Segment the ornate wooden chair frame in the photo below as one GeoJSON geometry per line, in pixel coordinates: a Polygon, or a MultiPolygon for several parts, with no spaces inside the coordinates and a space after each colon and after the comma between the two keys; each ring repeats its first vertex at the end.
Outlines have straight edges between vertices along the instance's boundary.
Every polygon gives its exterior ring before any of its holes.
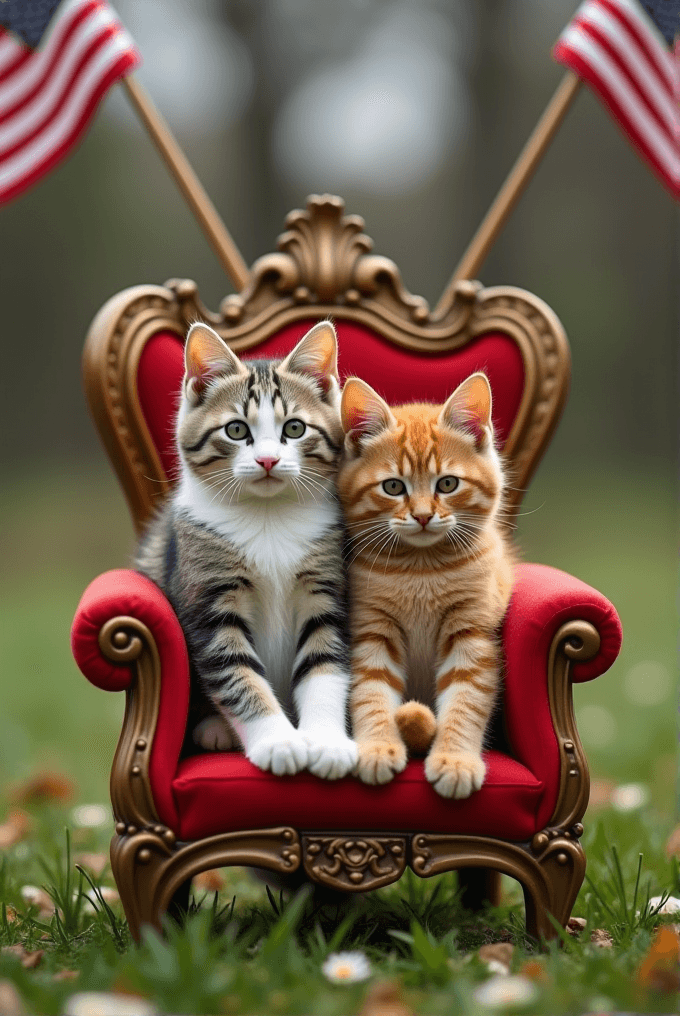
{"type": "MultiPolygon", "coordinates": [[[[136,387],[137,368],[146,342],[161,330],[182,336],[197,318],[209,322],[237,352],[244,352],[288,324],[313,317],[361,323],[400,346],[426,351],[452,350],[491,330],[509,334],[521,352],[525,375],[524,395],[504,450],[514,469],[513,511],[554,430],[567,395],[570,368],[568,344],[559,320],[541,299],[509,286],[483,288],[478,282],[460,281],[435,318],[424,299],[407,293],[394,262],[373,254],[361,217],[343,214],[343,201],[329,195],[310,198],[307,210],[290,213],[276,251],[254,262],[245,290],[224,300],[217,314],[203,306],[193,281],[171,280],[164,286],[136,286],[108,300],[91,325],[84,354],[85,385],[91,411],[126,494],[138,530],[170,486],[141,409],[136,387]]],[[[222,834],[198,842],[178,842],[174,831],[159,821],[149,778],[149,757],[159,711],[162,651],[148,627],[134,616],[113,616],[99,627],[98,644],[102,656],[117,668],[127,699],[125,718],[111,774],[111,795],[116,825],[111,851],[113,871],[134,938],[144,922],[160,927],[160,918],[198,872],[217,866],[250,865],[288,874],[302,868],[312,881],[349,892],[370,890],[399,879],[407,864],[422,878],[457,868],[467,886],[468,902],[498,901],[499,871],[518,879],[525,891],[527,930],[535,936],[553,937],[548,912],[565,925],[584,876],[585,859],[579,840],[589,793],[588,767],[575,725],[572,703],[572,666],[594,659],[600,648],[600,634],[591,620],[575,617],[562,624],[552,638],[547,665],[549,705],[560,753],[560,787],[551,821],[527,843],[506,842],[488,837],[404,832],[371,834],[282,827],[222,834]]]]}

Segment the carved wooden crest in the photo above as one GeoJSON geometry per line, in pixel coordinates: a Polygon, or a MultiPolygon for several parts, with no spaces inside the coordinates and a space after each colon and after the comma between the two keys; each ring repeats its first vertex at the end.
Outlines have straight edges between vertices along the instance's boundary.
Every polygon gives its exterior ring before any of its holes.
{"type": "Polygon", "coordinates": [[[521,403],[503,451],[512,464],[515,491],[525,488],[559,417],[569,385],[570,359],[565,333],[551,309],[536,296],[514,287],[483,288],[479,282],[459,281],[433,315],[425,299],[407,292],[395,262],[374,253],[361,216],[344,214],[344,202],[336,196],[310,196],[307,209],[290,212],[275,251],[255,261],[243,292],[225,297],[217,313],[202,304],[195,281],[174,279],[161,286],[138,286],[116,295],[103,307],[90,328],[84,356],[85,380],[91,410],[129,500],[136,523],[140,527],[169,485],[150,435],[137,397],[136,372],[145,343],[158,331],[171,330],[183,338],[190,325],[199,319],[210,323],[236,352],[248,350],[292,323],[316,317],[358,323],[397,345],[429,354],[461,348],[486,332],[503,332],[515,343],[523,359],[525,382],[521,403]]]}

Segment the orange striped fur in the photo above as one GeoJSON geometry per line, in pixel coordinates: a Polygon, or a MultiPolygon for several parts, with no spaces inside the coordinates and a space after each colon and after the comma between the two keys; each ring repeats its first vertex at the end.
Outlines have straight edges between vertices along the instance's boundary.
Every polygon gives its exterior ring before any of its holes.
{"type": "Polygon", "coordinates": [[[352,658],[351,717],[359,750],[358,775],[367,783],[386,783],[406,766],[408,748],[429,750],[425,763],[426,777],[444,797],[465,798],[483,785],[485,769],[480,750],[499,684],[499,652],[497,632],[510,598],[514,552],[502,521],[504,470],[493,440],[490,387],[484,374],[474,374],[459,386],[444,406],[419,403],[390,408],[368,385],[358,379],[348,379],[343,392],[342,417],[347,438],[337,483],[350,535],[352,658]]]}

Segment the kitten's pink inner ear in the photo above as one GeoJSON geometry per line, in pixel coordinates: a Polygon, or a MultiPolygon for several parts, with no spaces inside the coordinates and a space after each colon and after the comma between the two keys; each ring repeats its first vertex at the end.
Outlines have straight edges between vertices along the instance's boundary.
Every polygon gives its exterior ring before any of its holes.
{"type": "Polygon", "coordinates": [[[331,377],[338,379],[337,358],[337,341],[334,327],[330,321],[323,321],[312,328],[301,340],[281,364],[281,369],[313,377],[325,393],[331,388],[331,377]]]}
{"type": "Polygon", "coordinates": [[[461,383],[446,403],[442,412],[441,419],[453,426],[462,426],[473,431],[477,439],[481,438],[491,421],[491,390],[486,376],[481,373],[473,375],[465,381],[461,383]]]}
{"type": "Polygon", "coordinates": [[[346,382],[343,392],[341,404],[341,417],[343,428],[346,433],[354,432],[358,435],[378,430],[382,427],[388,427],[393,418],[386,404],[364,383],[350,379],[346,382]]]}
{"type": "Polygon", "coordinates": [[[240,362],[220,337],[207,326],[195,325],[190,329],[187,339],[185,350],[185,366],[187,381],[194,380],[194,389],[199,388],[205,385],[210,378],[221,375],[236,373],[240,368],[240,362]]]}
{"type": "Polygon", "coordinates": [[[491,394],[489,385],[485,376],[479,375],[473,375],[465,389],[465,409],[481,427],[485,427],[489,425],[491,413],[491,394]]]}

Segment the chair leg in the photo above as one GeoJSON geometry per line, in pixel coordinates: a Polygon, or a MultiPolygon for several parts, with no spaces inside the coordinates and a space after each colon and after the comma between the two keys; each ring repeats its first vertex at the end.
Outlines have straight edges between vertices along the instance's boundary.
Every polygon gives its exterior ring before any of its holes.
{"type": "Polygon", "coordinates": [[[498,871],[488,868],[465,867],[458,870],[458,886],[462,889],[461,904],[465,909],[476,912],[482,909],[484,905],[499,906],[501,897],[501,877],[498,871]]]}

